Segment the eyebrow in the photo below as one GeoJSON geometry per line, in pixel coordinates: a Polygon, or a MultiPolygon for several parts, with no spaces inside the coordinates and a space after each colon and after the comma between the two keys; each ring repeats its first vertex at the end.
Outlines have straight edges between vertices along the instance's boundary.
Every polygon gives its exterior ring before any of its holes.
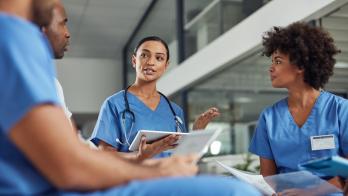
{"type": "MultiPolygon", "coordinates": [[[[142,51],[151,53],[151,51],[147,49],[142,49],[142,51]]],[[[165,53],[164,53],[156,52],[158,53],[154,53],[156,54],[165,55],[165,53]]]]}
{"type": "Polygon", "coordinates": [[[275,59],[279,59],[277,58],[282,59],[284,59],[280,56],[276,56],[272,58],[275,59]]]}

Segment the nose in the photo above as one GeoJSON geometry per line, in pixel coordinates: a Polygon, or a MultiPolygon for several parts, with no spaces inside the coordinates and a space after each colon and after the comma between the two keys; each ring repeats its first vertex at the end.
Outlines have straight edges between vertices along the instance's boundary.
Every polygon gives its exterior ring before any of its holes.
{"type": "Polygon", "coordinates": [[[65,30],[65,37],[69,39],[70,37],[70,33],[68,27],[66,25],[65,30]]]}
{"type": "Polygon", "coordinates": [[[274,68],[273,63],[269,66],[269,70],[267,70],[271,73],[275,72],[274,71],[274,68]]]}
{"type": "Polygon", "coordinates": [[[152,66],[156,63],[154,63],[155,61],[155,57],[152,57],[148,58],[147,64],[152,66]]]}

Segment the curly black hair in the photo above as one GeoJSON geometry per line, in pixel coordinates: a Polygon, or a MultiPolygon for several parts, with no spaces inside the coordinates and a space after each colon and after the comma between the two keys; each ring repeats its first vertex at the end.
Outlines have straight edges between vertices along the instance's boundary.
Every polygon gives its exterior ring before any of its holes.
{"type": "Polygon", "coordinates": [[[304,82],[308,84],[317,90],[324,87],[324,85],[329,81],[329,77],[333,75],[333,69],[336,62],[334,56],[340,52],[336,47],[333,39],[328,32],[321,28],[312,26],[302,22],[296,22],[286,27],[274,27],[263,36],[263,55],[269,57],[276,51],[289,55],[290,62],[295,65],[304,70],[304,82]]]}

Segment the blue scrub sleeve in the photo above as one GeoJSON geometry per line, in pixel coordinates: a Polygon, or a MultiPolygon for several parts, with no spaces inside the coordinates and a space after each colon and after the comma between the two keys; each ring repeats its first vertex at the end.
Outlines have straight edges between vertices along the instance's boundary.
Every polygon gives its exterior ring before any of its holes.
{"type": "Polygon", "coordinates": [[[0,125],[2,129],[6,133],[34,107],[39,104],[49,103],[58,105],[59,103],[54,82],[55,73],[53,61],[49,55],[47,46],[43,44],[42,40],[37,39],[31,34],[27,35],[23,35],[19,32],[4,31],[2,36],[11,38],[11,42],[4,39],[0,39],[0,52],[1,50],[0,61],[1,65],[0,74],[0,125]],[[35,50],[33,50],[33,43],[35,46],[35,50]]]}
{"type": "Polygon", "coordinates": [[[338,111],[339,124],[339,128],[340,134],[339,143],[343,153],[343,156],[348,156],[348,100],[344,99],[341,99],[342,101],[340,105],[340,107],[338,111]]]}
{"type": "Polygon", "coordinates": [[[249,185],[242,182],[236,180],[231,177],[202,176],[201,176],[197,176],[193,177],[183,177],[161,178],[153,180],[139,181],[134,181],[126,185],[118,187],[108,189],[103,191],[83,193],[72,193],[66,192],[61,194],[66,196],[89,195],[94,196],[99,195],[103,195],[134,196],[132,195],[141,196],[178,196],[176,195],[185,196],[214,196],[212,195],[221,196],[260,196],[261,194],[253,187],[249,185]]]}
{"type": "Polygon", "coordinates": [[[249,147],[249,151],[261,157],[272,160],[274,159],[272,151],[270,146],[268,134],[267,135],[268,129],[266,121],[266,116],[265,111],[263,111],[260,116],[256,129],[249,147]]]}
{"type": "Polygon", "coordinates": [[[101,140],[111,145],[117,149],[121,148],[120,147],[120,144],[115,141],[118,137],[122,142],[121,138],[122,134],[121,135],[122,131],[119,121],[120,122],[119,118],[118,113],[115,106],[113,105],[109,99],[107,99],[103,104],[100,111],[97,122],[91,137],[91,141],[97,146],[101,140]]]}

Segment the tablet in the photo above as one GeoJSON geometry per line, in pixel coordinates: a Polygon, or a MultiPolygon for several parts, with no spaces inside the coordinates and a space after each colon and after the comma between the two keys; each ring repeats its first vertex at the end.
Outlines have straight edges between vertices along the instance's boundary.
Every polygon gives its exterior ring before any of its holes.
{"type": "Polygon", "coordinates": [[[222,131],[222,129],[217,129],[215,130],[196,130],[186,135],[180,139],[177,146],[173,151],[173,155],[179,155],[196,154],[201,158],[206,152],[209,146],[212,142],[216,140],[216,139],[222,131]]]}
{"type": "Polygon", "coordinates": [[[132,142],[129,148],[130,151],[138,151],[142,135],[145,135],[147,140],[147,142],[152,142],[160,139],[170,135],[185,135],[190,133],[175,132],[163,131],[145,130],[139,130],[135,138],[132,142]]]}
{"type": "Polygon", "coordinates": [[[309,161],[305,163],[299,165],[300,168],[303,169],[313,172],[314,172],[328,176],[340,176],[346,178],[348,177],[348,160],[344,158],[337,156],[332,156],[330,157],[326,157],[314,160],[309,161]]]}

